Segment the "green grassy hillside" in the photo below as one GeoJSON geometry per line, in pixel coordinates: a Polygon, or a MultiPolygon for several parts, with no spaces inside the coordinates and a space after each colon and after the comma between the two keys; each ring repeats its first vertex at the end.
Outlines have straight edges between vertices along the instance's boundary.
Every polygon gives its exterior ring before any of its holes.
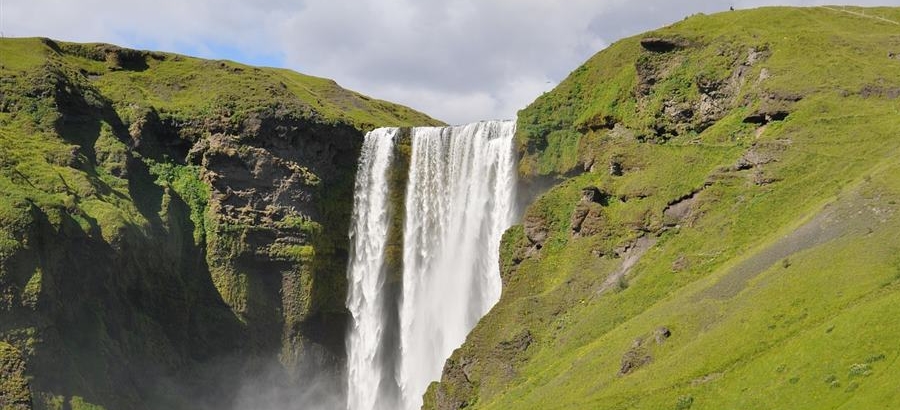
{"type": "Polygon", "coordinates": [[[900,233],[900,24],[900,8],[771,8],[692,16],[674,25],[617,42],[590,59],[553,90],[519,113],[520,170],[525,179],[557,178],[560,182],[527,208],[522,225],[511,228],[504,237],[500,263],[505,287],[500,301],[447,362],[441,382],[433,384],[426,395],[426,408],[531,409],[753,409],[898,408],[896,380],[900,380],[900,233]]]}
{"type": "Polygon", "coordinates": [[[326,363],[323,375],[335,370],[343,349],[345,273],[348,229],[357,156],[364,132],[376,126],[402,126],[439,123],[421,113],[340,88],[335,82],[279,69],[251,67],[227,61],[209,61],[178,55],[125,49],[106,44],[75,44],[42,39],[0,39],[0,366],[0,408],[158,408],[229,407],[242,379],[276,367],[281,373],[267,376],[293,386],[309,381],[308,362],[326,363]]]}

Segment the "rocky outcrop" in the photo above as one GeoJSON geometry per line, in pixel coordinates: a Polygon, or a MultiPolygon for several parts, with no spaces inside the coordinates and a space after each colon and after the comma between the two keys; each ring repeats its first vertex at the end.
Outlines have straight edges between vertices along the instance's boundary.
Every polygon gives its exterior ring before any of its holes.
{"type": "Polygon", "coordinates": [[[601,191],[595,187],[587,187],[582,190],[582,195],[581,200],[577,203],[570,220],[571,233],[575,236],[590,236],[599,233],[604,227],[604,221],[603,206],[608,206],[609,194],[601,191]]]}
{"type": "Polygon", "coordinates": [[[473,404],[471,398],[478,384],[477,378],[481,375],[484,367],[489,366],[498,371],[502,374],[502,380],[494,382],[506,382],[513,379],[517,374],[515,368],[535,340],[530,330],[524,329],[509,339],[501,341],[492,348],[489,356],[480,361],[458,351],[446,361],[440,383],[434,383],[430,386],[424,397],[424,408],[447,410],[456,410],[466,408],[473,404]]]}
{"type": "Polygon", "coordinates": [[[125,48],[109,44],[78,44],[72,43],[60,44],[48,39],[44,39],[46,44],[57,51],[78,56],[105,63],[109,71],[125,70],[140,71],[148,68],[146,61],[147,58],[162,60],[166,58],[164,54],[125,48]]]}
{"type": "Polygon", "coordinates": [[[347,126],[328,126],[281,117],[275,112],[256,115],[246,120],[238,133],[217,133],[199,141],[190,151],[188,160],[200,167],[202,180],[210,187],[207,234],[208,251],[207,259],[214,284],[233,311],[248,322],[256,335],[282,335],[278,339],[258,340],[261,345],[280,346],[285,357],[297,357],[308,340],[324,345],[335,355],[330,360],[336,360],[342,353],[344,292],[328,284],[344,274],[347,246],[345,235],[351,209],[351,183],[355,165],[351,159],[358,156],[360,132],[347,126]],[[320,327],[323,315],[328,317],[329,326],[320,327]]]}
{"type": "Polygon", "coordinates": [[[766,94],[761,99],[758,107],[743,119],[743,122],[761,125],[765,125],[773,121],[782,121],[788,116],[793,108],[793,105],[802,99],[802,95],[790,94],[766,94]]]}
{"type": "Polygon", "coordinates": [[[505,232],[501,241],[501,246],[499,258],[499,262],[501,281],[505,287],[516,273],[521,262],[527,258],[535,254],[536,249],[531,241],[525,235],[523,225],[515,225],[505,232]]]}
{"type": "Polygon", "coordinates": [[[649,354],[642,338],[639,338],[634,340],[631,347],[623,355],[620,362],[620,368],[618,372],[618,376],[624,376],[649,363],[653,360],[652,356],[649,354]]]}
{"type": "Polygon", "coordinates": [[[468,407],[470,404],[469,399],[472,395],[474,391],[474,386],[469,375],[474,362],[470,359],[464,358],[457,360],[450,358],[445,364],[442,377],[442,380],[447,379],[450,383],[431,386],[425,396],[425,407],[440,410],[456,410],[468,407]]]}
{"type": "MultiPolygon", "coordinates": [[[[737,99],[741,89],[747,83],[753,67],[768,57],[769,51],[765,48],[749,48],[742,52],[734,52],[722,51],[722,58],[731,58],[735,61],[730,69],[727,77],[699,75],[695,78],[695,86],[698,92],[698,99],[687,100],[681,95],[662,96],[653,95],[658,83],[666,81],[672,77],[684,62],[684,57],[677,52],[691,45],[687,42],[652,38],[642,40],[641,44],[647,52],[636,63],[638,78],[635,95],[639,97],[638,106],[647,109],[654,106],[653,99],[663,98],[660,110],[652,130],[654,134],[651,139],[664,139],[692,132],[701,132],[720,119],[733,108],[740,103],[737,99]]],[[[759,112],[749,115],[747,122],[753,122],[755,118],[780,120],[786,116],[786,112],[773,108],[777,105],[763,103],[759,112]]],[[[757,81],[763,81],[768,74],[764,71],[758,76],[757,81]]]]}
{"type": "Polygon", "coordinates": [[[731,166],[720,169],[718,173],[713,175],[710,182],[719,176],[726,175],[745,174],[749,181],[755,185],[766,185],[777,181],[779,179],[770,175],[769,164],[778,162],[783,153],[792,143],[790,140],[775,140],[777,141],[755,143],[731,166]]]}
{"type": "MultiPolygon", "coordinates": [[[[623,355],[620,361],[620,368],[618,372],[618,376],[625,376],[646,365],[653,361],[653,357],[651,353],[652,343],[648,343],[647,338],[639,337],[634,340],[631,346],[623,355]]],[[[661,326],[654,330],[652,337],[657,345],[665,343],[672,335],[671,330],[665,326],[661,326]]]]}
{"type": "Polygon", "coordinates": [[[524,233],[527,238],[537,249],[541,248],[548,237],[549,233],[549,227],[545,216],[535,210],[526,211],[523,221],[524,233]]]}
{"type": "Polygon", "coordinates": [[[687,39],[675,37],[670,38],[654,37],[648,37],[640,40],[640,45],[647,51],[659,53],[665,53],[682,49],[687,47],[691,44],[687,39]]]}
{"type": "Polygon", "coordinates": [[[668,225],[675,225],[685,220],[691,216],[698,201],[698,195],[700,191],[695,191],[670,203],[665,208],[663,213],[668,225]]]}

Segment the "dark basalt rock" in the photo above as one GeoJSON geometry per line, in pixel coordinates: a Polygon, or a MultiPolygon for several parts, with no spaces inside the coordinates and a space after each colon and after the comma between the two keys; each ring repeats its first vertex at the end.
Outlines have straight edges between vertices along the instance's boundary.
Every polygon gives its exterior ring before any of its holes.
{"type": "Polygon", "coordinates": [[[777,110],[773,111],[758,111],[744,118],[743,121],[745,123],[749,123],[761,125],[764,125],[774,121],[781,121],[785,119],[789,114],[789,112],[781,110],[777,110]]]}
{"type": "Polygon", "coordinates": [[[647,51],[659,53],[664,53],[679,50],[687,47],[691,44],[687,40],[680,38],[647,37],[640,40],[640,45],[647,51]]]}
{"type": "Polygon", "coordinates": [[[654,335],[655,339],[658,344],[662,343],[670,337],[672,333],[670,329],[664,326],[661,326],[655,330],[654,335]]]}
{"type": "Polygon", "coordinates": [[[622,176],[623,174],[623,166],[621,162],[613,160],[611,160],[609,164],[609,175],[614,176],[622,176]]]}
{"type": "Polygon", "coordinates": [[[590,186],[582,189],[582,195],[581,202],[591,202],[600,204],[606,206],[608,203],[609,194],[602,191],[598,188],[594,186],[590,186]]]}

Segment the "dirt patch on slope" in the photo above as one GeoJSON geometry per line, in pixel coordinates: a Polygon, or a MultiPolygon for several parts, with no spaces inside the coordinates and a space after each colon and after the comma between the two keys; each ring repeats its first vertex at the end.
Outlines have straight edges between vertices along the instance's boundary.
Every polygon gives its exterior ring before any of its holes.
{"type": "Polygon", "coordinates": [[[616,287],[632,269],[640,259],[657,241],[656,237],[643,236],[626,248],[620,254],[622,261],[619,267],[611,274],[606,278],[597,291],[598,295],[616,287]]]}
{"type": "Polygon", "coordinates": [[[846,235],[862,236],[872,232],[892,215],[895,207],[882,204],[877,198],[871,199],[863,198],[857,193],[851,193],[848,197],[829,204],[812,219],[787,235],[741,262],[732,269],[714,285],[699,295],[697,299],[705,299],[709,298],[722,299],[733,297],[746,287],[746,283],[778,262],[789,264],[787,258],[794,254],[826,243],[846,235]]]}

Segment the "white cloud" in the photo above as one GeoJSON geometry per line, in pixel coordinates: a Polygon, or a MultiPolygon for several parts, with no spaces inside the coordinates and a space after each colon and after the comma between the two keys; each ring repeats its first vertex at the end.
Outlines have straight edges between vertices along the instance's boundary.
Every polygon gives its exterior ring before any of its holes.
{"type": "Polygon", "coordinates": [[[608,8],[625,2],[580,0],[563,2],[539,0],[449,1],[377,0],[311,2],[303,13],[297,15],[285,25],[284,45],[291,65],[317,75],[336,77],[345,86],[407,104],[453,123],[499,117],[508,118],[545,89],[544,84],[558,80],[594,51],[603,41],[589,30],[592,18],[608,8]]]}
{"type": "MultiPolygon", "coordinates": [[[[731,5],[742,8],[773,4],[770,0],[675,0],[666,2],[614,0],[261,0],[157,0],[150,2],[127,0],[1,0],[0,29],[10,36],[45,36],[75,41],[99,41],[197,54],[213,58],[227,58],[271,64],[271,55],[283,60],[281,64],[305,73],[333,78],[344,86],[380,98],[400,102],[454,124],[486,118],[509,118],[609,42],[679,20],[692,13],[723,11],[731,5]]],[[[818,5],[829,1],[793,0],[779,2],[800,5],[818,5]]],[[[884,2],[856,0],[854,4],[873,5],[884,2]]]]}
{"type": "Polygon", "coordinates": [[[2,0],[2,29],[7,36],[40,36],[72,41],[91,42],[107,42],[125,45],[148,44],[168,51],[205,50],[214,45],[224,45],[244,50],[249,55],[280,52],[275,47],[279,34],[271,25],[259,23],[283,19],[282,13],[303,10],[286,1],[275,0],[250,2],[237,0],[214,0],[192,1],[168,0],[141,1],[81,0],[2,0]]]}

